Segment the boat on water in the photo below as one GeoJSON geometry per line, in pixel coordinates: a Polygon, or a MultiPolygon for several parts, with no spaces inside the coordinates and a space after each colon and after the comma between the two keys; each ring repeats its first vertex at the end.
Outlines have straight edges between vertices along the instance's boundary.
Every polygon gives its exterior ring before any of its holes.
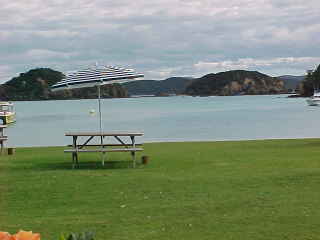
{"type": "Polygon", "coordinates": [[[306,100],[310,107],[311,106],[319,106],[320,104],[320,91],[315,91],[313,95],[314,96],[312,96],[306,100]]]}
{"type": "Polygon", "coordinates": [[[12,123],[16,121],[16,115],[14,110],[14,106],[13,103],[9,102],[0,102],[0,119],[2,120],[2,124],[4,124],[4,125],[12,123]]]}

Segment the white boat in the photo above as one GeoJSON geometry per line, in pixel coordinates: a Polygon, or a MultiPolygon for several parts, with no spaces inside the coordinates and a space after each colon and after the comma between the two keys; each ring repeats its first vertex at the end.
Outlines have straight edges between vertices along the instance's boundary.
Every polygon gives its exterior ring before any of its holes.
{"type": "Polygon", "coordinates": [[[16,121],[16,117],[15,112],[13,107],[13,103],[9,102],[0,102],[0,119],[2,120],[2,124],[4,124],[4,125],[12,123],[16,121]]]}
{"type": "Polygon", "coordinates": [[[320,91],[315,91],[317,92],[314,92],[313,96],[312,96],[306,100],[310,107],[311,106],[319,106],[320,104],[320,91]]]}

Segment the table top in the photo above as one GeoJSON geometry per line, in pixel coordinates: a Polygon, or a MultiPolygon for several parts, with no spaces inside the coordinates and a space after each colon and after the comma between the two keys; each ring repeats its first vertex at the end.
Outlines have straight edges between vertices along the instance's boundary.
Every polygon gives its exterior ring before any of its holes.
{"type": "Polygon", "coordinates": [[[65,136],[142,136],[145,135],[141,132],[67,132],[66,131],[65,136]]]}

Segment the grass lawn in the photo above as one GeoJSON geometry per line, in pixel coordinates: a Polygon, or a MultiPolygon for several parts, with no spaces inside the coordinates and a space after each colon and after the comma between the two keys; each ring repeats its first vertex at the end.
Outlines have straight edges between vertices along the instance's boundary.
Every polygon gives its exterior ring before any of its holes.
{"type": "MultiPolygon", "coordinates": [[[[107,165],[104,169],[100,166],[99,155],[93,154],[80,154],[81,169],[71,170],[71,154],[64,154],[61,147],[39,148],[19,148],[14,156],[0,156],[0,231],[16,232],[20,229],[31,230],[41,233],[43,239],[56,240],[60,234],[90,230],[95,231],[97,240],[150,239],[194,239],[198,240],[213,239],[291,239],[320,239],[320,138],[307,140],[288,140],[182,143],[164,143],[146,144],[144,153],[150,156],[150,164],[133,169],[125,168],[125,163],[107,165]]],[[[129,153],[114,153],[109,155],[112,160],[130,160],[129,153]]]]}

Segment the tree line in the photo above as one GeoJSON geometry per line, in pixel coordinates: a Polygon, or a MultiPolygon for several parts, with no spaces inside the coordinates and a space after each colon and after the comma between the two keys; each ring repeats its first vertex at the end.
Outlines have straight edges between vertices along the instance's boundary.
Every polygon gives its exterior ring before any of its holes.
{"type": "Polygon", "coordinates": [[[320,91],[320,63],[319,65],[316,69],[312,71],[308,71],[307,75],[303,83],[303,90],[301,95],[306,96],[312,96],[315,90],[316,91],[320,91]]]}

